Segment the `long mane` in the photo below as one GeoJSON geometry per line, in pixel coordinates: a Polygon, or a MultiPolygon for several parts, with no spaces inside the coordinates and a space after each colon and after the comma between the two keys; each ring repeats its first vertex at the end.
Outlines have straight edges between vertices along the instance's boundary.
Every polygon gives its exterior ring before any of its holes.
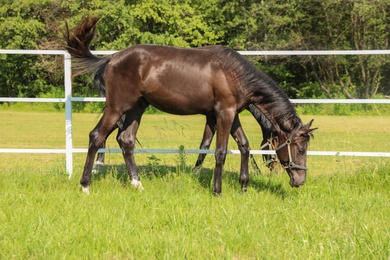
{"type": "Polygon", "coordinates": [[[213,48],[214,58],[220,61],[220,64],[223,64],[225,68],[233,72],[237,81],[247,90],[247,98],[253,103],[266,105],[269,113],[265,113],[267,117],[271,116],[277,124],[286,130],[294,127],[298,124],[302,124],[301,120],[297,114],[295,109],[287,96],[282,89],[278,86],[276,82],[237,52],[229,48],[221,46],[214,46],[213,48]]]}

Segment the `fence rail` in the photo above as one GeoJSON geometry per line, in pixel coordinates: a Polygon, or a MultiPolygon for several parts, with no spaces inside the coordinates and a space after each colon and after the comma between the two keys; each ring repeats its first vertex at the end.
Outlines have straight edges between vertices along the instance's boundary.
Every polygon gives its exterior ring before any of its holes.
{"type": "MultiPolygon", "coordinates": [[[[86,153],[88,149],[79,149],[73,148],[72,135],[72,102],[104,102],[106,98],[84,97],[72,97],[71,74],[71,57],[67,51],[55,50],[0,50],[0,54],[39,55],[62,55],[64,58],[64,76],[65,98],[28,98],[0,97],[0,102],[42,102],[65,103],[65,149],[18,149],[0,148],[0,153],[30,153],[35,154],[39,153],[46,154],[66,154],[66,170],[70,178],[73,172],[73,153],[86,153]]],[[[386,55],[390,54],[390,50],[362,50],[358,51],[334,50],[329,51],[240,51],[240,55],[253,56],[266,56],[277,55],[281,56],[302,55],[386,55]]],[[[291,103],[308,104],[332,103],[347,104],[390,104],[390,99],[291,99],[291,103]]],[[[337,151],[309,151],[307,155],[324,156],[348,156],[371,157],[390,157],[390,152],[359,152],[337,151]]],[[[178,153],[183,152],[178,149],[135,149],[135,153],[178,153]]],[[[214,153],[214,150],[185,150],[184,152],[189,154],[208,153],[214,153]]],[[[273,154],[274,151],[251,150],[251,154],[273,154]]],[[[110,55],[117,51],[92,51],[97,55],[110,55]]],[[[122,151],[119,149],[100,149],[99,152],[110,152],[117,153],[122,151]]],[[[228,154],[240,154],[239,150],[229,150],[228,154]]]]}
{"type": "MultiPolygon", "coordinates": [[[[390,104],[390,99],[290,99],[290,102],[296,104],[390,104]]],[[[64,103],[66,100],[66,98],[18,98],[0,97],[0,102],[33,102],[40,103],[38,102],[45,103],[43,102],[50,103],[60,103],[60,102],[64,103]]],[[[71,97],[71,102],[105,102],[106,99],[103,97],[71,97]]]]}

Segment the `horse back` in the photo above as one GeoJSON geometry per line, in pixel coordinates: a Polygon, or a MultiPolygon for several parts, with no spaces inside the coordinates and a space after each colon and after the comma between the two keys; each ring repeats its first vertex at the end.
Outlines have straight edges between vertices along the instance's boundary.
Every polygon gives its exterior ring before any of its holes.
{"type": "MultiPolygon", "coordinates": [[[[217,106],[232,106],[236,109],[238,99],[242,99],[242,93],[237,93],[240,88],[236,86],[233,78],[234,74],[227,70],[215,56],[218,47],[188,48],[181,48],[165,46],[151,45],[136,45],[115,54],[110,62],[107,72],[109,78],[106,84],[110,81],[117,83],[111,86],[114,88],[121,88],[120,92],[132,100],[142,97],[152,105],[159,109],[170,113],[179,114],[208,114],[214,112],[217,106]]],[[[114,91],[118,94],[118,89],[114,91]]]]}

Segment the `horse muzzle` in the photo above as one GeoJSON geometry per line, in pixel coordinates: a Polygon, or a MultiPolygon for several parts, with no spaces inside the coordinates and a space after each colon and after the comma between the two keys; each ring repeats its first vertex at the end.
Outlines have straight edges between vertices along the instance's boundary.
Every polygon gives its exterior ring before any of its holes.
{"type": "Polygon", "coordinates": [[[289,169],[287,170],[290,178],[290,186],[293,187],[297,188],[301,186],[305,183],[306,179],[306,170],[289,170],[289,169]]]}

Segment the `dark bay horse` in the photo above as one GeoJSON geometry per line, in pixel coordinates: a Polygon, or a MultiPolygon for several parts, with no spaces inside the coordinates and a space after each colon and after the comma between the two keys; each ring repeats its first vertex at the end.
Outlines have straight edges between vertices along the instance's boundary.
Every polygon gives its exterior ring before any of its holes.
{"type": "MultiPolygon", "coordinates": [[[[248,110],[255,118],[260,126],[262,131],[263,139],[260,149],[263,150],[269,150],[269,147],[262,144],[266,143],[274,143],[274,137],[276,132],[273,126],[269,120],[255,107],[249,104],[248,110]]],[[[210,145],[215,134],[216,128],[216,119],[214,116],[213,118],[207,117],[206,121],[206,125],[204,131],[203,138],[201,142],[200,149],[209,149],[210,145]]],[[[276,155],[263,155],[267,167],[272,171],[277,163],[276,155]]],[[[196,162],[195,169],[200,168],[205,158],[206,154],[199,154],[198,158],[196,162]]],[[[251,156],[252,163],[255,168],[259,169],[252,155],[251,156]]]]}
{"type": "MultiPolygon", "coordinates": [[[[209,149],[212,140],[214,135],[216,126],[215,124],[216,120],[210,117],[207,117],[206,122],[205,130],[204,131],[203,138],[201,142],[200,149],[209,149]]],[[[93,168],[93,172],[97,172],[104,164],[105,157],[105,153],[99,153],[96,160],[93,168]]],[[[125,124],[130,122],[126,121],[126,116],[132,116],[130,115],[123,114],[116,124],[115,128],[119,128],[118,134],[123,130],[121,129],[125,129],[130,125],[125,124]]],[[[199,170],[205,158],[206,154],[199,154],[195,167],[195,170],[199,170]]],[[[260,171],[252,155],[251,157],[252,163],[257,170],[260,171]]],[[[106,139],[103,143],[101,148],[105,149],[106,143],[106,139]]],[[[240,148],[239,140],[235,139],[239,147],[240,148]]],[[[231,132],[232,137],[234,138],[234,132],[231,132]]],[[[238,114],[237,116],[237,121],[239,124],[238,114]]],[[[120,136],[117,136],[117,140],[118,138],[120,136]]]]}
{"type": "MultiPolygon", "coordinates": [[[[248,109],[252,114],[255,118],[259,124],[262,130],[263,138],[260,148],[260,150],[274,150],[277,145],[277,137],[276,132],[274,128],[268,119],[254,107],[250,105],[248,109]]],[[[204,150],[209,148],[216,131],[216,121],[215,117],[207,117],[202,140],[199,149],[204,150]]],[[[276,155],[263,155],[264,160],[267,167],[273,172],[277,169],[278,161],[276,155]]],[[[99,153],[93,167],[93,172],[97,172],[104,164],[105,157],[105,153],[99,153]]],[[[198,154],[198,157],[195,166],[195,171],[198,171],[201,167],[204,161],[206,154],[198,154]]],[[[117,121],[116,127],[121,129],[129,127],[125,124],[126,120],[126,113],[117,121]]],[[[259,172],[261,172],[253,156],[254,155],[250,155],[251,162],[254,168],[259,172]]],[[[105,148],[105,140],[101,148],[105,148]]],[[[234,138],[234,134],[235,133],[231,132],[232,137],[234,138]]],[[[239,146],[238,140],[235,140],[239,146]]],[[[237,118],[237,119],[239,123],[239,119],[237,118]]]]}
{"type": "MultiPolygon", "coordinates": [[[[252,104],[250,104],[248,109],[255,118],[261,127],[263,136],[263,140],[260,146],[260,150],[274,150],[279,145],[278,134],[276,130],[273,126],[271,122],[267,119],[265,115],[252,104]]],[[[270,169],[271,173],[279,173],[279,161],[276,155],[272,154],[264,154],[263,157],[266,166],[270,169]]]]}
{"type": "Polygon", "coordinates": [[[238,140],[241,153],[240,183],[242,191],[246,191],[249,180],[248,165],[249,145],[237,115],[251,104],[268,118],[276,130],[280,144],[276,150],[279,160],[289,175],[291,187],[298,187],[306,181],[306,156],[310,134],[316,129],[310,129],[313,120],[304,125],[286,95],[275,82],[235,51],[222,46],[213,46],[189,49],[154,45],[135,45],[109,56],[100,58],[90,52],[89,46],[94,36],[98,18],[87,18],[71,32],[67,29],[64,36],[67,43],[66,48],[75,60],[78,74],[93,72],[94,83],[106,97],[106,107],[103,115],[96,127],[90,132],[88,152],[80,183],[84,191],[88,193],[91,180],[91,173],[95,156],[107,136],[112,132],[121,116],[126,113],[127,128],[119,129],[118,142],[123,151],[123,155],[132,185],[141,188],[140,182],[134,158],[134,149],[137,131],[143,114],[147,106],[151,105],[165,112],[181,115],[202,114],[216,119],[216,143],[213,193],[220,194],[222,190],[222,170],[226,158],[228,138],[230,133],[238,140]]]}

